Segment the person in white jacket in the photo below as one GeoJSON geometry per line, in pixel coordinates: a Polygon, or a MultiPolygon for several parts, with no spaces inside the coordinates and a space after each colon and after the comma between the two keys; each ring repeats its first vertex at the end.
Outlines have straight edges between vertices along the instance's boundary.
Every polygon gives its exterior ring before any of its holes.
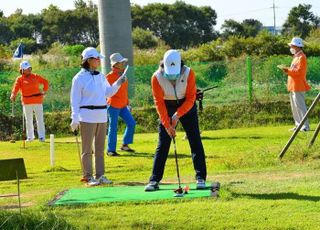
{"type": "Polygon", "coordinates": [[[71,117],[72,121],[70,125],[73,132],[76,132],[80,126],[81,131],[82,151],[81,159],[83,168],[83,178],[89,186],[93,186],[101,184],[111,184],[112,182],[105,177],[104,154],[105,138],[107,118],[107,109],[106,98],[112,96],[117,92],[121,85],[126,79],[125,73],[114,83],[110,85],[103,74],[98,72],[97,69],[100,65],[100,59],[104,58],[94,47],[89,47],[82,51],[82,58],[81,69],[74,77],[72,81],[71,93],[70,97],[71,101],[71,108],[72,112],[71,117]],[[95,177],[93,177],[92,160],[92,147],[93,141],[94,139],[95,151],[95,166],[96,170],[95,177]]]}

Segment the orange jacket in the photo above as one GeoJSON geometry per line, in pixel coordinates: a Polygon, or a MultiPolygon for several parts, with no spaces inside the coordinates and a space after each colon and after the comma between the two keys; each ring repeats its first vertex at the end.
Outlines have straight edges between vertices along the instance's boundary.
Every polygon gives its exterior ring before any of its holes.
{"type": "MultiPolygon", "coordinates": [[[[164,91],[161,86],[156,76],[154,75],[151,80],[152,87],[152,91],[155,105],[160,118],[162,124],[165,128],[169,128],[170,126],[170,119],[165,103],[164,95],[164,91]]],[[[187,82],[187,85],[185,93],[185,100],[181,106],[177,109],[177,114],[179,118],[184,115],[191,109],[195,102],[196,96],[196,84],[195,73],[191,70],[190,70],[187,82]]]]}
{"type": "MultiPolygon", "coordinates": [[[[128,96],[128,80],[126,80],[120,87],[116,94],[115,94],[111,97],[107,98],[107,103],[113,107],[118,109],[126,107],[129,103],[128,96]]],[[[120,74],[118,69],[114,68],[111,72],[106,75],[106,78],[110,85],[111,85],[122,75],[120,74]]]]}
{"type": "Polygon", "coordinates": [[[22,104],[42,104],[43,102],[43,95],[39,95],[30,97],[29,96],[42,93],[47,91],[49,87],[48,81],[42,77],[36,74],[31,73],[29,76],[27,76],[23,74],[21,76],[17,77],[12,89],[12,93],[15,97],[19,91],[20,89],[22,94],[21,101],[22,99],[22,104]],[[40,85],[44,85],[42,91],[40,89],[40,85]]]}
{"type": "Polygon", "coordinates": [[[287,87],[288,91],[293,92],[302,92],[310,90],[311,88],[308,84],[306,79],[307,69],[307,60],[305,54],[301,51],[296,54],[295,54],[290,67],[288,70],[288,74],[287,87]]]}

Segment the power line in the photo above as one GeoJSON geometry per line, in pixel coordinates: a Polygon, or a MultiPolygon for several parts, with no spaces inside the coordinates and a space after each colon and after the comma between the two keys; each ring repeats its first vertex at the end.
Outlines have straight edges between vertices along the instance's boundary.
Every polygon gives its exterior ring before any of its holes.
{"type": "Polygon", "coordinates": [[[245,11],[233,14],[222,15],[218,17],[222,18],[220,17],[226,17],[238,15],[250,13],[255,12],[267,10],[271,9],[270,8],[269,6],[268,8],[254,9],[256,10],[245,11]]]}

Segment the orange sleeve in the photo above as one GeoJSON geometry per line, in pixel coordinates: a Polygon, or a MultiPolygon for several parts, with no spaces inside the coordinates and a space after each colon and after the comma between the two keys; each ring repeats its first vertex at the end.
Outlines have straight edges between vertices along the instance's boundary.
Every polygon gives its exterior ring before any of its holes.
{"type": "Polygon", "coordinates": [[[44,78],[38,75],[36,76],[38,76],[38,80],[40,84],[43,84],[43,90],[44,92],[48,91],[49,87],[49,85],[48,80],[47,80],[44,78]]]}
{"type": "Polygon", "coordinates": [[[117,80],[118,76],[112,72],[111,72],[107,74],[106,77],[106,78],[110,85],[111,85],[117,80]]]}
{"type": "Polygon", "coordinates": [[[306,70],[307,63],[306,58],[305,56],[300,56],[298,59],[297,63],[295,63],[295,66],[291,68],[291,66],[288,70],[288,75],[289,75],[293,78],[298,78],[305,74],[306,70]]]}
{"type": "Polygon", "coordinates": [[[177,114],[179,118],[187,113],[193,106],[195,102],[196,96],[196,85],[195,74],[192,69],[191,71],[190,69],[186,90],[186,99],[182,105],[177,109],[177,114]]]}
{"type": "Polygon", "coordinates": [[[165,128],[169,128],[170,126],[170,119],[165,105],[164,98],[164,94],[162,89],[156,77],[154,76],[153,75],[151,82],[152,88],[152,92],[154,101],[156,108],[158,114],[162,124],[165,128]]]}
{"type": "Polygon", "coordinates": [[[12,93],[15,97],[21,88],[21,76],[19,77],[17,77],[12,89],[12,93]]]}

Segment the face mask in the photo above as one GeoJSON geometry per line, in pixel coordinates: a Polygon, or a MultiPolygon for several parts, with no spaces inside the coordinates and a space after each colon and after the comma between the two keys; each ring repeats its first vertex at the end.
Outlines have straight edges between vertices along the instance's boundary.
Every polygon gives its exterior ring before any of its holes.
{"type": "Polygon", "coordinates": [[[163,76],[169,80],[177,80],[180,76],[180,74],[168,74],[164,73],[163,76]]]}
{"type": "Polygon", "coordinates": [[[290,48],[291,55],[292,53],[293,55],[296,54],[296,50],[294,48],[290,48]]]}

